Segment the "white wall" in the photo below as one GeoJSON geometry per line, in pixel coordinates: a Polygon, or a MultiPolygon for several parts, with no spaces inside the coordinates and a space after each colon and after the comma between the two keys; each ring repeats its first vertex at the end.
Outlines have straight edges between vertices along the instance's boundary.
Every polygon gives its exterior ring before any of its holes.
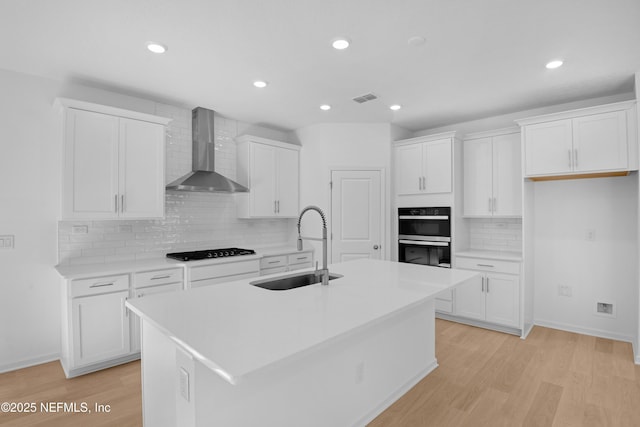
{"type": "MultiPolygon", "coordinates": [[[[190,126],[190,107],[168,104],[75,84],[64,83],[0,69],[0,115],[2,126],[0,165],[0,235],[15,235],[15,250],[0,249],[0,372],[58,358],[60,342],[60,280],[54,268],[57,262],[57,243],[61,169],[62,115],[52,107],[55,97],[68,97],[153,114],[175,116],[180,126],[172,128],[167,145],[167,180],[178,177],[191,169],[190,126]]],[[[202,223],[207,230],[196,230],[198,244],[204,244],[202,234],[215,243],[235,243],[233,231],[248,230],[240,238],[243,243],[292,241],[295,224],[292,220],[275,224],[270,222],[244,221],[242,225],[234,216],[232,195],[174,195],[167,198],[172,204],[167,210],[175,219],[184,214],[210,218],[202,223]]],[[[139,256],[156,256],[179,242],[166,240],[175,230],[168,229],[176,224],[136,221],[82,222],[89,225],[89,235],[80,236],[91,245],[110,233],[112,237],[125,230],[121,254],[96,251],[94,247],[83,254],[82,249],[73,246],[75,238],[67,232],[75,222],[61,223],[61,246],[63,259],[104,262],[132,254],[126,253],[127,242],[132,243],[129,248],[142,244],[146,251],[139,256]],[[159,226],[165,235],[159,237],[147,227],[159,226]]],[[[224,137],[232,138],[244,132],[288,141],[292,135],[217,116],[224,137]]],[[[224,173],[235,174],[234,149],[224,150],[220,166],[224,173]]]]}
{"type": "Polygon", "coordinates": [[[535,323],[542,325],[628,341],[632,341],[636,332],[638,291],[637,278],[637,238],[638,210],[637,203],[638,185],[636,175],[624,177],[538,182],[534,184],[535,273],[535,323]],[[615,303],[616,318],[608,318],[594,314],[596,301],[615,303]],[[572,291],[571,297],[557,295],[559,285],[570,286],[572,291]],[[586,239],[588,230],[595,231],[595,238],[592,242],[586,239]]]}
{"type": "MultiPolygon", "coordinates": [[[[389,199],[391,146],[391,126],[387,124],[376,124],[344,123],[336,124],[329,123],[309,126],[296,131],[296,135],[302,146],[300,176],[300,208],[310,205],[317,205],[330,217],[330,168],[335,167],[352,167],[357,168],[368,167],[385,168],[385,190],[384,211],[387,216],[385,224],[385,243],[383,243],[383,252],[388,259],[389,239],[389,220],[388,213],[390,209],[389,199]]],[[[320,236],[321,224],[316,214],[308,213],[303,220],[303,234],[310,236],[320,236]]],[[[312,245],[319,251],[322,247],[314,242],[305,242],[305,245],[312,245]]],[[[394,132],[401,132],[397,128],[394,132]]]]}

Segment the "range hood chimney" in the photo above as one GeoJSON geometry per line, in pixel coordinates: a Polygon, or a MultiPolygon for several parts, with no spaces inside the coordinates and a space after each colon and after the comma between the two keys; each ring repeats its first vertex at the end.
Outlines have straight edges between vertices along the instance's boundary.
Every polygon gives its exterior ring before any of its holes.
{"type": "Polygon", "coordinates": [[[238,192],[248,192],[249,189],[219,174],[214,171],[215,157],[214,116],[214,111],[198,107],[192,110],[192,136],[193,140],[192,145],[192,169],[193,171],[174,181],[166,186],[166,190],[172,190],[198,192],[231,193],[238,192]]]}

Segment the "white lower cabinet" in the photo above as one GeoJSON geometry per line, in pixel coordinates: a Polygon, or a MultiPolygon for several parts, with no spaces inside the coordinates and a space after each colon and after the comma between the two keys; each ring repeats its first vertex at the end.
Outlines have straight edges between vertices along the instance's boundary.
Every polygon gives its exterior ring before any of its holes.
{"type": "Polygon", "coordinates": [[[75,365],[80,366],[129,354],[130,348],[129,319],[125,304],[129,294],[128,290],[119,292],[78,298],[74,298],[72,304],[73,317],[74,359],[75,365]]]}
{"type": "Polygon", "coordinates": [[[479,271],[481,275],[465,284],[455,288],[455,316],[461,317],[513,328],[520,328],[520,280],[519,275],[520,263],[516,262],[476,258],[456,258],[456,268],[479,271]]]}
{"type": "Polygon", "coordinates": [[[61,357],[61,362],[68,378],[105,367],[110,361],[119,360],[130,355],[131,351],[130,336],[130,316],[124,305],[129,296],[129,275],[115,275],[71,280],[66,281],[63,294],[63,308],[62,319],[63,323],[61,357]]]}
{"type": "Polygon", "coordinates": [[[257,259],[234,261],[230,260],[226,263],[219,263],[199,265],[188,265],[188,288],[193,288],[212,285],[250,278],[259,277],[260,267],[260,261],[257,259]]]}

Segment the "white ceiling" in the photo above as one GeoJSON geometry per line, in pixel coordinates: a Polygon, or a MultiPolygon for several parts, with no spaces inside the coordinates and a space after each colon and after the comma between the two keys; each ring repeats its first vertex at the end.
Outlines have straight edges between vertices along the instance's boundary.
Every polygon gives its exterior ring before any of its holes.
{"type": "Polygon", "coordinates": [[[193,107],[202,106],[243,121],[289,130],[321,122],[391,122],[413,131],[521,110],[633,90],[633,73],[640,70],[640,0],[126,0],[3,0],[0,4],[0,68],[69,81],[77,81],[193,107]],[[150,54],[144,46],[150,39],[169,45],[165,55],[150,54]],[[353,43],[346,51],[335,51],[329,43],[337,36],[347,36],[353,43]],[[350,99],[371,91],[380,98],[360,106],[350,99]],[[546,70],[544,64],[553,58],[563,58],[566,64],[558,70],[546,70]],[[423,36],[427,42],[418,48],[406,43],[411,36],[423,36]],[[251,81],[262,78],[270,83],[266,89],[254,89],[251,81]],[[387,108],[392,103],[402,103],[403,109],[394,113],[387,108]],[[334,106],[326,113],[318,108],[322,102],[334,106]]]}

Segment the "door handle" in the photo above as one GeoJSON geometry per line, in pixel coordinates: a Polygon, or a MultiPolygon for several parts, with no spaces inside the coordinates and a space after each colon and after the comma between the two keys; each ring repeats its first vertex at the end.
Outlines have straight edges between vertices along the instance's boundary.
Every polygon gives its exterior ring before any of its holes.
{"type": "Polygon", "coordinates": [[[374,245],[373,248],[374,250],[378,250],[379,249],[379,245],[374,245]]]}

